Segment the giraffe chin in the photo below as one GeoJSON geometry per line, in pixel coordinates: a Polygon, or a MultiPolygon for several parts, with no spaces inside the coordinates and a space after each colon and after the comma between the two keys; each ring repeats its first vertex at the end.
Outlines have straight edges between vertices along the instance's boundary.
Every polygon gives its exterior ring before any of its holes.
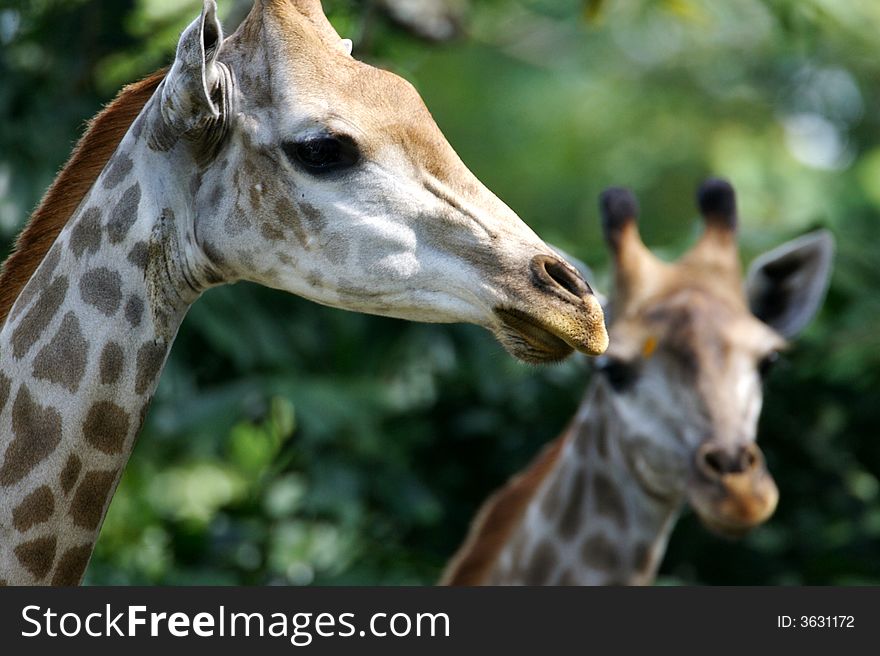
{"type": "MultiPolygon", "coordinates": [[[[598,326],[590,324],[585,332],[582,322],[550,321],[520,310],[509,308],[497,308],[493,311],[501,324],[493,331],[501,344],[514,356],[528,363],[541,364],[561,361],[577,350],[590,355],[598,355],[606,349],[608,339],[600,312],[598,326]]],[[[586,323],[592,324],[597,323],[590,321],[586,323]]]]}
{"type": "Polygon", "coordinates": [[[755,523],[730,523],[724,520],[720,520],[716,517],[703,516],[698,514],[701,522],[706,529],[720,537],[734,540],[743,538],[756,528],[762,524],[764,520],[759,521],[755,523]]]}
{"type": "Polygon", "coordinates": [[[537,319],[516,310],[495,309],[495,313],[501,321],[501,325],[496,332],[496,336],[499,341],[512,355],[526,362],[537,364],[556,362],[561,361],[573,353],[574,348],[549,330],[537,319]]]}
{"type": "Polygon", "coordinates": [[[711,532],[723,538],[734,540],[743,538],[753,530],[756,526],[736,526],[719,523],[707,518],[700,518],[703,525],[711,532]]]}

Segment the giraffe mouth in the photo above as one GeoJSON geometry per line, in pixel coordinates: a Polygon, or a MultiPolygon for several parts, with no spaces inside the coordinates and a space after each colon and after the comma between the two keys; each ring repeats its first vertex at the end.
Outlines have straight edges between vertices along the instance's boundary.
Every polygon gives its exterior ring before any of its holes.
{"type": "Polygon", "coordinates": [[[495,308],[494,313],[500,321],[496,336],[500,342],[512,355],[526,362],[538,364],[561,361],[575,350],[591,355],[600,355],[607,348],[608,339],[601,308],[593,296],[583,298],[583,305],[565,313],[549,310],[540,315],[514,308],[495,308]]]}
{"type": "Polygon", "coordinates": [[[501,321],[501,327],[497,337],[504,347],[516,357],[524,361],[538,364],[543,363],[560,361],[572,353],[575,349],[554,333],[538,319],[520,311],[511,309],[496,309],[495,313],[501,321]]]}
{"type": "Polygon", "coordinates": [[[754,474],[731,474],[723,477],[719,485],[713,485],[711,490],[699,485],[689,490],[689,502],[705,527],[716,534],[729,538],[740,538],[767,520],[774,513],[778,500],[778,490],[772,478],[767,472],[758,472],[754,474]]]}

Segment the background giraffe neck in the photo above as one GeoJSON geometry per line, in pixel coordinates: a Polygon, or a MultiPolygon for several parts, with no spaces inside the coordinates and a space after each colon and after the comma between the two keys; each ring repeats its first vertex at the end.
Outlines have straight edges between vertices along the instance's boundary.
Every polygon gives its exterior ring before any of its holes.
{"type": "Polygon", "coordinates": [[[554,468],[546,477],[526,509],[522,521],[500,553],[487,584],[565,585],[645,584],[653,581],[680,506],[679,500],[661,500],[647,493],[633,474],[622,436],[635,428],[622,425],[601,382],[594,382],[566,435],[566,442],[554,468]]]}
{"type": "Polygon", "coordinates": [[[164,152],[148,127],[159,117],[155,101],[149,102],[16,301],[0,335],[0,582],[11,584],[78,584],[89,560],[107,508],[137,436],[171,343],[189,304],[198,296],[201,277],[185,252],[193,237],[178,229],[192,206],[182,170],[187,155],[164,152]]]}

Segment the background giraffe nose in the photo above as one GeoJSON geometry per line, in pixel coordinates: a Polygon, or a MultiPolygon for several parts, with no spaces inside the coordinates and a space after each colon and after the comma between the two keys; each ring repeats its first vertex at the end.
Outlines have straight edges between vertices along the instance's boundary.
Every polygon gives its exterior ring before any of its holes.
{"type": "Polygon", "coordinates": [[[530,266],[535,284],[540,288],[561,293],[565,296],[571,295],[582,301],[587,296],[594,294],[592,290],[577,271],[558,257],[543,254],[533,257],[530,266]]]}
{"type": "Polygon", "coordinates": [[[763,458],[760,449],[753,443],[742,445],[725,445],[709,442],[702,445],[698,450],[696,456],[697,469],[711,481],[719,480],[728,474],[744,474],[752,472],[762,466],[763,458]]]}

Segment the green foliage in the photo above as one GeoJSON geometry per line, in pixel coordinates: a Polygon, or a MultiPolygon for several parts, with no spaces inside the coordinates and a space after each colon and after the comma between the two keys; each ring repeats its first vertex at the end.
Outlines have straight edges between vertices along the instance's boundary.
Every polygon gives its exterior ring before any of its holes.
{"type": "MultiPolygon", "coordinates": [[[[396,69],[415,82],[441,127],[470,168],[544,237],[601,270],[607,262],[596,219],[596,196],[607,184],[627,184],[637,192],[644,208],[643,233],[649,245],[673,257],[689,245],[696,229],[693,189],[709,173],[731,177],[741,200],[743,252],[750,257],[816,225],[833,229],[839,246],[833,283],[824,310],[769,381],[759,438],[781,489],[780,507],[771,522],[738,543],[711,536],[688,514],[675,531],[661,582],[847,584],[880,582],[880,404],[880,295],[880,117],[880,55],[876,47],[880,7],[874,0],[723,0],[489,1],[470,4],[464,37],[449,44],[425,44],[386,21],[364,1],[325,2],[339,31],[356,39],[356,55],[396,69]]],[[[184,324],[139,441],[108,516],[87,580],[92,583],[390,584],[432,583],[461,539],[478,504],[561,430],[575,409],[589,377],[582,358],[542,369],[517,364],[475,327],[419,325],[331,310],[271,290],[239,285],[210,291],[195,305],[184,324]]],[[[69,151],[84,121],[122,85],[169,61],[180,29],[195,15],[199,2],[44,2],[0,4],[0,235],[5,249],[69,151]]],[[[239,19],[249,3],[220,0],[227,21],[239,19]]]]}

